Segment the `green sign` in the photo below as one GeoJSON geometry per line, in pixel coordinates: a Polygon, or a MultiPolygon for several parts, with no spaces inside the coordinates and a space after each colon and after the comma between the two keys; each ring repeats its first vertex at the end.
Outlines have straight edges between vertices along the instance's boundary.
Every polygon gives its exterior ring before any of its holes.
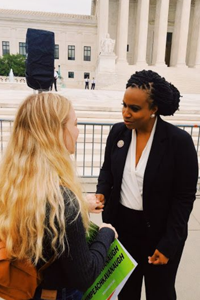
{"type": "MultiPolygon", "coordinates": [[[[111,245],[109,249],[108,254],[105,265],[103,269],[100,274],[92,285],[84,294],[82,300],[107,300],[116,299],[117,296],[125,283],[137,265],[136,261],[134,260],[120,242],[116,239],[111,245]]],[[[98,231],[98,226],[91,222],[91,226],[88,237],[86,237],[89,244],[94,240],[98,231]]]]}

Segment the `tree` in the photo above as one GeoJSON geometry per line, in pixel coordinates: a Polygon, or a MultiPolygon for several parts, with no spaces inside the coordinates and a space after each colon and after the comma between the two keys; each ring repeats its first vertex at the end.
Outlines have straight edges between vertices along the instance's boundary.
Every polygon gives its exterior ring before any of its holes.
{"type": "Polygon", "coordinates": [[[24,77],[25,75],[25,62],[26,58],[23,55],[19,54],[13,55],[15,54],[9,55],[11,54],[6,54],[2,57],[0,57],[0,75],[4,76],[8,76],[10,71],[10,69],[12,69],[15,76],[20,76],[24,77]]]}

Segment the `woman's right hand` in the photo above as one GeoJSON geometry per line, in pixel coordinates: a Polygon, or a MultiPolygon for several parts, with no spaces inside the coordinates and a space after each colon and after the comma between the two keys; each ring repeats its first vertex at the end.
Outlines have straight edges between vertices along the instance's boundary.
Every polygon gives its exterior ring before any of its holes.
{"type": "Polygon", "coordinates": [[[113,230],[115,234],[115,239],[119,238],[118,237],[118,234],[115,228],[110,224],[106,223],[102,223],[99,228],[99,229],[104,228],[109,228],[113,230]]]}
{"type": "Polygon", "coordinates": [[[97,199],[95,194],[87,194],[86,197],[86,199],[88,207],[90,213],[101,213],[103,210],[104,205],[97,199]]]}
{"type": "Polygon", "coordinates": [[[102,205],[106,204],[105,203],[105,198],[103,194],[97,194],[99,193],[95,194],[97,200],[101,202],[102,205]]]}

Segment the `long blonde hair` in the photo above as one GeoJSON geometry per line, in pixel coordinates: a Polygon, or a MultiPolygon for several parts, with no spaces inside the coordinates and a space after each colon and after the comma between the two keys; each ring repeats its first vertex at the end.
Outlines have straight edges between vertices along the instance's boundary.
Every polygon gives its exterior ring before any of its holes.
{"type": "MultiPolygon", "coordinates": [[[[71,190],[76,197],[78,201],[85,228],[88,229],[88,214],[86,205],[71,157],[64,144],[63,129],[68,120],[68,116],[71,108],[71,103],[67,99],[60,95],[51,93],[40,93],[42,94],[31,95],[24,101],[20,107],[16,116],[11,136],[7,148],[6,152],[0,166],[0,240],[5,242],[8,253],[10,257],[22,259],[25,258],[34,260],[35,265],[39,259],[44,259],[42,246],[45,230],[50,234],[52,239],[51,246],[55,253],[64,251],[67,228],[65,228],[65,206],[61,186],[65,187],[71,190]]],[[[71,196],[71,203],[75,200],[71,196]]]]}

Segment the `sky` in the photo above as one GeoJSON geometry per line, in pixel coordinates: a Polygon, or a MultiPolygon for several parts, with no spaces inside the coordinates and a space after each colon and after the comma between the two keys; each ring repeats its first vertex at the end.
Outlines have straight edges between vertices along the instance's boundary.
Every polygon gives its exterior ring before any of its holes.
{"type": "Polygon", "coordinates": [[[60,13],[79,14],[90,15],[91,7],[91,0],[0,0],[0,8],[7,9],[31,10],[37,11],[54,12],[60,13]]]}

